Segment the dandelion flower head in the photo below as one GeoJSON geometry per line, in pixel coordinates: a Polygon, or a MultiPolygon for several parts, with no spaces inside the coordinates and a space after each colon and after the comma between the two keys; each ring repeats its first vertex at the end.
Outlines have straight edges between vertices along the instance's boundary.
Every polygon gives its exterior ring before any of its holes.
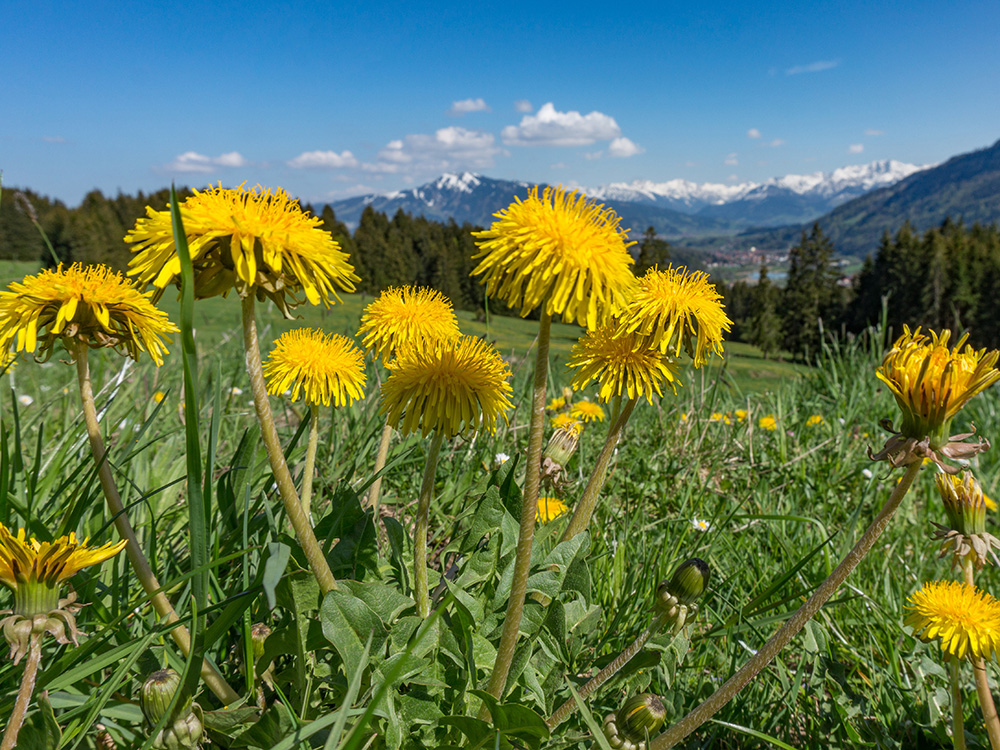
{"type": "Polygon", "coordinates": [[[925,642],[939,640],[942,651],[959,659],[968,658],[973,660],[994,658],[1000,645],[1000,603],[989,594],[962,582],[954,581],[937,581],[927,583],[910,597],[909,613],[904,617],[904,624],[913,628],[914,636],[925,642]]]}
{"type": "Polygon", "coordinates": [[[536,522],[547,523],[567,513],[569,509],[562,500],[554,497],[539,497],[536,512],[536,522]]]}
{"type": "Polygon", "coordinates": [[[651,269],[641,279],[620,317],[620,332],[635,333],[648,340],[649,345],[677,357],[683,349],[690,355],[696,368],[701,367],[712,353],[723,355],[722,344],[723,334],[730,330],[732,323],[726,314],[721,301],[722,297],[708,280],[707,274],[701,271],[690,272],[685,268],[669,267],[665,270],[651,269]]]}
{"type": "Polygon", "coordinates": [[[363,353],[348,337],[334,334],[325,334],[319,329],[300,328],[289,331],[280,336],[263,367],[268,393],[278,395],[290,390],[293,403],[301,395],[306,403],[341,406],[364,397],[365,375],[363,353]]]}
{"type": "Polygon", "coordinates": [[[382,292],[377,299],[367,306],[362,317],[358,335],[364,347],[386,363],[392,358],[398,349],[404,346],[423,346],[428,343],[437,341],[454,342],[461,335],[450,299],[436,290],[424,287],[404,286],[390,288],[382,292]]]}
{"type": "Polygon", "coordinates": [[[388,423],[397,428],[405,435],[418,430],[425,436],[436,429],[450,438],[461,432],[483,429],[490,433],[495,432],[498,417],[505,417],[512,404],[511,372],[495,349],[478,337],[466,336],[452,343],[440,343],[422,348],[404,348],[390,365],[390,374],[382,387],[381,413],[386,415],[388,423]]]}
{"type": "Polygon", "coordinates": [[[74,532],[50,542],[40,542],[33,538],[27,538],[24,528],[15,533],[0,523],[0,583],[15,591],[22,587],[40,583],[51,588],[68,579],[84,568],[104,561],[118,554],[127,545],[125,540],[105,544],[99,547],[87,547],[87,538],[80,542],[74,532]]]}
{"type": "Polygon", "coordinates": [[[763,429],[769,431],[774,431],[777,427],[777,420],[773,414],[769,414],[759,419],[758,426],[763,429]]]}
{"type": "Polygon", "coordinates": [[[903,415],[900,431],[903,436],[919,440],[930,436],[930,446],[936,449],[946,443],[952,419],[970,399],[1000,379],[1000,371],[996,367],[999,351],[976,350],[966,344],[967,334],[961,337],[953,348],[948,348],[951,332],[947,329],[938,334],[931,330],[930,337],[921,333],[919,327],[912,332],[904,325],[904,332],[885,355],[876,374],[891,390],[903,415]]]}
{"type": "Polygon", "coordinates": [[[599,404],[583,399],[573,404],[570,413],[571,417],[585,424],[594,421],[603,421],[605,417],[605,413],[603,409],[599,404]]]}
{"type": "MultiPolygon", "coordinates": [[[[255,293],[258,299],[271,298],[286,317],[292,317],[289,308],[302,303],[297,293],[303,293],[310,304],[329,306],[340,299],[336,290],[352,292],[359,279],[348,259],[330,233],[321,229],[322,219],[308,215],[283,189],[269,190],[259,186],[249,191],[243,185],[232,190],[220,186],[196,192],[179,206],[194,271],[195,297],[202,298],[228,294],[234,287],[242,298],[255,293]]],[[[153,285],[157,300],[167,285],[180,282],[180,261],[174,241],[170,210],[156,211],[148,206],[146,218],[140,218],[124,240],[134,245],[129,274],[136,276],[142,286],[153,285]]]]}
{"type": "Polygon", "coordinates": [[[550,400],[550,402],[546,405],[545,409],[549,411],[561,411],[567,404],[566,397],[561,397],[556,397],[550,400]]]}
{"type": "Polygon", "coordinates": [[[814,414],[809,417],[806,422],[806,426],[811,427],[818,426],[824,424],[824,419],[822,415],[818,414],[814,414]]]}
{"type": "Polygon", "coordinates": [[[566,412],[558,414],[550,420],[551,426],[556,429],[572,429],[579,433],[583,431],[583,424],[579,419],[566,412]]]}
{"type": "Polygon", "coordinates": [[[0,350],[7,356],[11,353],[40,351],[41,358],[48,359],[56,340],[62,340],[69,350],[71,346],[67,340],[75,340],[93,348],[114,347],[137,361],[141,352],[147,352],[157,365],[161,365],[166,348],[163,338],[168,334],[180,330],[151,302],[149,293],[143,294],[122,275],[105,266],[74,264],[68,268],[47,269],[9,285],[7,291],[0,292],[0,350]]]}
{"type": "Polygon", "coordinates": [[[665,382],[676,392],[677,366],[665,355],[657,349],[648,347],[641,338],[631,333],[618,333],[614,323],[588,331],[574,346],[567,367],[579,368],[573,381],[573,387],[579,391],[595,378],[600,384],[598,399],[606,403],[614,396],[626,394],[629,399],[637,399],[644,396],[651,404],[654,394],[662,397],[662,387],[665,382]]]}
{"type": "Polygon", "coordinates": [[[624,302],[628,292],[634,285],[633,260],[627,249],[630,245],[615,213],[575,192],[567,192],[561,188],[544,187],[540,198],[536,185],[524,200],[518,198],[507,208],[495,214],[497,218],[487,230],[473,233],[480,250],[473,258],[480,260],[472,275],[481,276],[489,296],[499,298],[525,316],[537,308],[550,315],[560,314],[564,320],[592,328],[606,321],[624,302]]]}

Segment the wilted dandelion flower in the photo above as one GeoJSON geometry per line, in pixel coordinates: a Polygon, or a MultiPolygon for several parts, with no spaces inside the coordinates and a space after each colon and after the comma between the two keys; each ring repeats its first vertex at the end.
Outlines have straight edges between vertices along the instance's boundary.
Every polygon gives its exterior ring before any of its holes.
{"type": "Polygon", "coordinates": [[[538,504],[536,514],[536,521],[543,523],[547,523],[563,515],[568,512],[568,508],[562,500],[554,497],[543,497],[538,498],[538,504]]]}
{"type": "Polygon", "coordinates": [[[497,417],[505,416],[511,406],[510,370],[493,347],[477,337],[466,336],[450,344],[441,343],[421,349],[402,349],[392,364],[389,376],[383,385],[381,412],[387,416],[387,422],[405,434],[419,430],[425,436],[436,429],[442,431],[446,437],[452,437],[462,431],[483,429],[495,433],[497,417]]]}
{"type": "Polygon", "coordinates": [[[959,659],[968,658],[972,660],[993,659],[1000,645],[1000,603],[989,594],[969,585],[956,581],[936,581],[927,583],[909,598],[911,604],[906,607],[911,611],[904,617],[904,624],[914,629],[914,636],[925,642],[939,640],[942,651],[959,659]]]}
{"type": "Polygon", "coordinates": [[[363,390],[366,380],[362,351],[346,336],[332,334],[326,335],[321,330],[301,328],[286,332],[276,340],[274,348],[263,365],[269,394],[278,395],[290,389],[293,403],[302,395],[305,403],[341,406],[363,397],[363,390]]]}
{"type": "Polygon", "coordinates": [[[166,314],[154,306],[148,294],[141,293],[119,273],[115,273],[105,266],[85,266],[76,263],[68,268],[47,269],[10,284],[7,291],[0,292],[0,352],[34,352],[38,349],[42,358],[49,358],[56,340],[75,340],[92,348],[111,347],[122,350],[136,361],[144,350],[160,366],[166,349],[162,336],[180,330],[169,321],[166,314]]]}
{"type": "Polygon", "coordinates": [[[684,349],[692,359],[695,367],[701,367],[713,352],[722,356],[722,334],[729,331],[732,323],[724,311],[720,295],[709,281],[706,273],[700,271],[690,272],[685,268],[669,267],[665,270],[651,269],[640,280],[627,305],[619,316],[619,331],[633,333],[648,340],[648,345],[678,357],[684,349]]]}
{"type": "Polygon", "coordinates": [[[578,433],[582,432],[583,426],[582,422],[568,413],[561,413],[553,417],[550,421],[551,426],[556,429],[575,429],[578,433]]]}
{"type": "Polygon", "coordinates": [[[777,421],[773,413],[762,417],[758,421],[758,426],[764,430],[773,431],[777,429],[777,421]]]}
{"type": "Polygon", "coordinates": [[[593,421],[603,421],[605,417],[605,413],[602,406],[585,399],[574,403],[570,411],[570,416],[575,419],[586,424],[593,421]]]}
{"type": "Polygon", "coordinates": [[[473,258],[480,260],[472,275],[482,275],[489,296],[500,298],[524,317],[539,306],[549,315],[561,314],[564,320],[592,328],[606,321],[624,303],[626,294],[634,285],[633,260],[627,249],[633,242],[626,242],[626,234],[619,226],[620,219],[614,212],[587,200],[585,196],[559,188],[545,187],[540,198],[536,186],[523,201],[519,197],[507,208],[496,213],[497,220],[486,231],[474,232],[480,251],[473,258]]]}
{"type": "Polygon", "coordinates": [[[629,333],[616,334],[616,325],[606,325],[588,332],[574,346],[567,367],[579,368],[572,384],[575,389],[582,390],[592,379],[597,379],[600,386],[598,398],[606,403],[614,396],[626,395],[630,399],[637,399],[643,396],[652,403],[654,393],[662,397],[662,386],[665,382],[676,392],[677,369],[673,362],[658,350],[647,347],[639,337],[629,333]]]}
{"type": "Polygon", "coordinates": [[[461,335],[451,302],[446,296],[433,289],[422,287],[405,286],[390,288],[382,292],[377,299],[366,307],[357,336],[362,339],[363,346],[385,362],[389,361],[401,346],[419,346],[438,341],[451,342],[457,340],[461,335]]]}
{"type": "MultiPolygon", "coordinates": [[[[224,189],[220,186],[196,192],[181,203],[180,209],[194,271],[196,298],[227,295],[234,287],[242,298],[256,294],[258,299],[271,298],[287,318],[292,316],[289,309],[303,302],[296,296],[300,291],[311,304],[329,306],[340,299],[336,290],[352,292],[358,279],[347,257],[330,233],[321,229],[321,219],[307,214],[283,189],[224,189]]],[[[174,242],[170,209],[159,212],[147,207],[147,216],[138,220],[124,240],[134,245],[129,274],[136,276],[141,285],[154,285],[157,300],[169,283],[180,283],[180,261],[174,242]]]]}

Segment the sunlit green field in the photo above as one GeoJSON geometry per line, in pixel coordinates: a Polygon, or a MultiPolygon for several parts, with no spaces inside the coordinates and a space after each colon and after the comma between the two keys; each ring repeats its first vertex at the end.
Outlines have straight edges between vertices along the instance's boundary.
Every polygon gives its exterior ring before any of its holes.
{"type": "MultiPolygon", "coordinates": [[[[450,569],[433,603],[442,613],[425,632],[414,617],[410,569],[413,515],[427,444],[416,435],[393,442],[382,495],[391,515],[381,542],[362,505],[381,425],[377,385],[386,375],[368,363],[367,397],[353,406],[322,410],[314,522],[336,576],[352,594],[336,618],[318,599],[278,501],[256,432],[242,354],[238,299],[210,299],[194,306],[200,371],[198,423],[208,482],[209,601],[205,651],[247,703],[226,709],[204,688],[198,696],[212,741],[221,747],[604,747],[594,728],[630,694],[649,689],[663,696],[670,724],[692,709],[749,658],[843,557],[885,500],[899,475],[866,457],[886,439],[878,418],[897,417],[893,400],[874,377],[883,344],[864,340],[827,350],[816,369],[763,359],[748,346],[728,345],[726,361],[686,374],[687,384],[653,404],[640,403],[621,441],[588,539],[555,548],[565,518],[538,526],[534,586],[542,596],[528,604],[522,645],[507,700],[527,711],[491,733],[473,723],[494,653],[516,535],[518,489],[506,480],[523,456],[536,322],[459,314],[464,332],[488,336],[512,365],[515,409],[495,434],[447,442],[438,467],[430,526],[431,586],[450,569]],[[681,635],[657,634],[638,658],[549,737],[537,724],[647,627],[656,584],[692,555],[708,561],[714,576],[700,612],[681,635]],[[242,660],[249,627],[260,621],[274,630],[257,670],[273,665],[272,683],[256,687],[242,660]],[[512,459],[498,467],[498,452],[512,459]]],[[[915,641],[901,625],[907,599],[924,581],[953,576],[930,540],[931,521],[944,521],[928,466],[873,553],[779,658],[683,747],[947,747],[948,682],[937,647],[915,641]]],[[[141,679],[164,664],[185,669],[121,556],[73,579],[84,608],[80,647],[48,645],[36,694],[45,693],[52,709],[34,710],[25,729],[25,747],[93,747],[99,722],[122,747],[140,747],[149,738],[136,702],[141,679]]],[[[110,462],[147,554],[178,611],[190,619],[192,562],[180,356],[175,350],[159,370],[147,361],[131,366],[110,350],[91,353],[110,462]]],[[[23,360],[9,374],[1,396],[0,519],[43,538],[82,528],[98,543],[113,537],[81,423],[74,371],[58,353],[45,365],[23,360]]],[[[284,321],[262,307],[262,345],[294,325],[354,335],[366,299],[352,294],[330,310],[299,308],[302,320],[284,321]]],[[[607,430],[607,421],[587,426],[561,496],[570,506],[578,497],[607,430]]],[[[305,450],[302,406],[271,398],[294,476],[299,477],[305,450]]],[[[563,365],[580,330],[554,325],[549,396],[557,396],[570,379],[563,365]]],[[[998,436],[997,397],[989,390],[955,420],[960,432],[971,421],[985,437],[998,436]]],[[[962,673],[970,747],[988,747],[969,669],[962,673]]],[[[21,670],[5,660],[0,665],[0,717],[10,713],[21,670]]],[[[974,461],[988,495],[999,495],[996,455],[989,451],[974,461]]],[[[996,585],[996,571],[987,567],[977,579],[985,589],[996,585]]],[[[3,266],[4,279],[20,278],[26,268],[3,266]]],[[[177,303],[168,293],[162,305],[175,318],[177,303]]]]}

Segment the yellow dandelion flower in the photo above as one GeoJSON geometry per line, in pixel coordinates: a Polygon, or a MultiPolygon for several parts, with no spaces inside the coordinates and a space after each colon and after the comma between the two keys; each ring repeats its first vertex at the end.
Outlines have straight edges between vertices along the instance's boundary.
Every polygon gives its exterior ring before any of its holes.
{"type": "Polygon", "coordinates": [[[987,510],[993,511],[997,510],[998,504],[997,506],[997,502],[983,492],[983,496],[984,502],[987,510]]]}
{"type": "Polygon", "coordinates": [[[390,288],[382,292],[377,299],[366,307],[357,336],[361,339],[364,347],[385,362],[389,361],[401,346],[422,346],[428,343],[439,341],[451,342],[457,340],[461,335],[451,301],[444,295],[433,289],[422,287],[405,286],[390,288]]]}
{"type": "Polygon", "coordinates": [[[280,336],[263,367],[268,393],[278,395],[290,390],[293,403],[302,394],[305,403],[342,406],[364,397],[365,375],[363,353],[348,337],[334,334],[326,335],[321,330],[300,328],[289,331],[280,336]]]}
{"type": "Polygon", "coordinates": [[[536,514],[536,522],[547,523],[567,513],[569,509],[562,500],[554,497],[539,497],[536,514]]]}
{"type": "Polygon", "coordinates": [[[764,430],[773,431],[777,429],[777,421],[773,413],[762,417],[758,421],[758,426],[764,430]]]}
{"type": "Polygon", "coordinates": [[[810,416],[806,422],[806,427],[811,427],[820,425],[824,424],[824,420],[823,415],[815,414],[810,416]]]}
{"type": "Polygon", "coordinates": [[[159,404],[165,399],[166,395],[163,391],[156,391],[152,397],[155,403],[159,404]]]}
{"type": "Polygon", "coordinates": [[[685,423],[688,421],[689,417],[688,413],[684,412],[682,413],[681,413],[679,418],[681,422],[685,423]]]}
{"type": "Polygon", "coordinates": [[[668,267],[664,270],[650,269],[640,281],[629,302],[620,315],[620,331],[634,333],[647,339],[650,346],[678,357],[683,348],[692,359],[695,367],[701,367],[713,352],[721,356],[723,333],[730,330],[732,323],[724,311],[720,295],[709,281],[707,274],[701,271],[690,272],[685,268],[668,267]]]}
{"type": "Polygon", "coordinates": [[[583,431],[583,423],[569,413],[560,413],[550,420],[551,426],[556,429],[572,429],[579,433],[583,431]]]}
{"type": "Polygon", "coordinates": [[[553,411],[558,411],[562,409],[566,406],[566,398],[562,397],[556,397],[551,400],[546,406],[546,410],[553,411]]]}
{"type": "Polygon", "coordinates": [[[472,275],[482,275],[489,296],[500,298],[523,316],[540,307],[549,315],[560,314],[565,322],[574,321],[590,329],[604,323],[624,302],[635,282],[631,267],[634,262],[627,248],[635,242],[626,242],[626,232],[619,228],[620,219],[614,212],[587,200],[585,196],[559,188],[545,187],[540,198],[536,186],[523,201],[518,197],[509,207],[494,214],[497,218],[488,230],[473,233],[481,251],[474,256],[479,262],[472,275]]]}
{"type": "Polygon", "coordinates": [[[137,361],[141,352],[146,351],[157,365],[162,365],[166,334],[180,330],[151,302],[149,293],[143,294],[121,275],[104,266],[85,266],[76,263],[68,268],[47,269],[10,284],[7,291],[0,292],[0,352],[40,352],[41,358],[49,358],[56,340],[75,340],[93,348],[114,347],[137,361]]]}
{"type": "Polygon", "coordinates": [[[740,423],[744,422],[748,417],[748,411],[744,409],[739,409],[734,412],[737,419],[740,423]]]}
{"type": "Polygon", "coordinates": [[[708,422],[722,422],[726,416],[722,412],[713,412],[710,416],[708,422]]]}
{"type": "Polygon", "coordinates": [[[925,642],[939,640],[942,651],[959,659],[967,658],[973,660],[994,658],[1000,646],[1000,603],[989,594],[967,584],[955,581],[937,581],[927,583],[908,599],[913,603],[907,607],[910,611],[904,619],[904,624],[914,629],[914,636],[925,642]]]}
{"type": "Polygon", "coordinates": [[[570,411],[570,416],[585,424],[594,421],[603,421],[605,417],[605,413],[603,409],[600,405],[585,399],[575,403],[570,411]]]}
{"type": "Polygon", "coordinates": [[[931,330],[930,337],[904,327],[904,332],[884,358],[876,374],[891,390],[903,415],[900,432],[904,437],[919,440],[929,436],[931,449],[939,449],[948,442],[951,420],[970,399],[1000,379],[1000,371],[995,366],[1000,355],[997,351],[975,350],[966,344],[967,335],[963,336],[951,350],[947,347],[952,332],[945,330],[938,334],[931,330]]]}
{"type": "MultiPolygon", "coordinates": [[[[321,219],[307,214],[283,189],[225,189],[221,185],[204,191],[197,191],[180,205],[180,209],[194,270],[195,296],[201,298],[228,294],[234,287],[242,298],[255,293],[260,300],[267,297],[273,300],[287,317],[292,317],[289,309],[303,302],[296,295],[301,291],[310,304],[329,306],[340,299],[336,290],[352,292],[359,279],[347,257],[330,233],[320,228],[321,219]]],[[[180,261],[174,241],[170,210],[157,211],[147,207],[147,216],[138,220],[125,237],[125,242],[133,244],[129,275],[135,275],[142,286],[154,285],[156,300],[170,283],[180,284],[180,261]]]]}
{"type": "Polygon", "coordinates": [[[390,369],[390,374],[382,387],[381,413],[386,415],[388,423],[405,434],[418,430],[425,436],[435,430],[443,431],[446,437],[452,437],[460,432],[484,429],[491,433],[495,432],[497,419],[512,407],[510,379],[511,373],[495,348],[477,337],[465,336],[450,344],[441,343],[420,349],[410,348],[400,350],[390,369]]]}
{"type": "Polygon", "coordinates": [[[630,400],[644,396],[651,404],[654,394],[662,397],[662,386],[665,382],[676,393],[677,368],[660,350],[648,348],[635,334],[625,333],[617,334],[615,325],[606,325],[593,330],[584,335],[573,348],[567,367],[579,368],[573,381],[573,387],[578,390],[583,389],[592,379],[597,379],[600,386],[599,400],[606,402],[625,393],[630,400]]]}

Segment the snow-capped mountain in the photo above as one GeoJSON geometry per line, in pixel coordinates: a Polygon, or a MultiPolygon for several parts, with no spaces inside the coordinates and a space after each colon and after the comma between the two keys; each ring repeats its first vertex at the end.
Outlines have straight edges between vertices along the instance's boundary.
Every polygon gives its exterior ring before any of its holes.
{"type": "MultiPolygon", "coordinates": [[[[641,231],[650,226],[666,237],[730,233],[752,227],[764,228],[811,221],[847,201],[876,188],[890,185],[924,168],[895,161],[878,161],[870,164],[844,167],[831,172],[779,177],[760,183],[748,182],[732,185],[709,183],[700,184],[680,179],[658,182],[643,180],[582,189],[587,195],[606,203],[620,214],[624,224],[641,231]]],[[[357,226],[363,211],[367,206],[391,216],[399,210],[431,219],[488,226],[497,210],[506,206],[517,196],[524,197],[530,188],[530,183],[495,179],[466,171],[462,174],[444,174],[435,181],[408,190],[354,197],[330,204],[339,219],[352,227],[357,226]]]]}

